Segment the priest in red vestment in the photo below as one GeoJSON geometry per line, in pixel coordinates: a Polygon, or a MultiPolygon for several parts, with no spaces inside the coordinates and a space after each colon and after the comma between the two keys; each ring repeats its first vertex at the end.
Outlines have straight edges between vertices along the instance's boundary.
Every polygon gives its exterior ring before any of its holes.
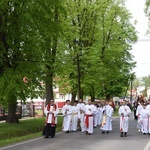
{"type": "Polygon", "coordinates": [[[57,124],[58,109],[56,105],[57,104],[55,104],[53,99],[51,99],[49,104],[45,107],[44,112],[46,116],[46,122],[45,137],[43,138],[49,138],[49,135],[51,138],[55,137],[56,128],[57,124]]]}

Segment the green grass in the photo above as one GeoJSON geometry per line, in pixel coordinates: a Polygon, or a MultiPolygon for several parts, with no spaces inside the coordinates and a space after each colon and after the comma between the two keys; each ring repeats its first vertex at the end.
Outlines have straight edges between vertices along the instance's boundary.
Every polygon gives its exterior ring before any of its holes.
{"type": "MultiPolygon", "coordinates": [[[[5,146],[14,143],[22,141],[29,139],[30,139],[42,136],[42,132],[44,127],[45,119],[45,117],[40,117],[42,118],[36,118],[25,120],[21,120],[19,124],[12,124],[4,123],[0,123],[0,147],[3,146],[5,146]]],[[[63,117],[61,116],[59,116],[58,119],[57,132],[62,130],[62,121],[63,117]]]]}
{"type": "Polygon", "coordinates": [[[43,113],[43,110],[35,110],[35,112],[37,115],[41,115],[42,117],[43,113]]]}
{"type": "Polygon", "coordinates": [[[116,109],[113,114],[113,116],[118,116],[118,112],[119,108],[116,108],[116,109]]]}
{"type": "MultiPolygon", "coordinates": [[[[42,132],[44,127],[45,119],[45,117],[39,117],[41,118],[36,118],[25,120],[20,120],[20,123],[18,124],[0,123],[0,147],[15,143],[20,142],[22,141],[31,139],[42,136],[42,132]]],[[[61,116],[58,117],[57,132],[58,132],[62,130],[62,123],[63,117],[61,116]]],[[[118,110],[116,107],[116,110],[113,115],[114,116],[118,116],[118,110]]]]}

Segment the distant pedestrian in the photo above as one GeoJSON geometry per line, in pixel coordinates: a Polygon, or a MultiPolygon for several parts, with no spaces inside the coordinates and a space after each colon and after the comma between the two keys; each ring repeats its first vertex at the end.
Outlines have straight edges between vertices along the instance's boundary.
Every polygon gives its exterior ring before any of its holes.
{"type": "Polygon", "coordinates": [[[132,112],[132,107],[129,101],[130,100],[126,100],[126,105],[129,106],[129,107],[132,112]]]}
{"type": "Polygon", "coordinates": [[[138,118],[136,115],[136,113],[138,105],[137,101],[134,101],[133,106],[133,108],[132,108],[134,111],[134,119],[137,120],[138,118]]]}
{"type": "Polygon", "coordinates": [[[120,134],[121,132],[120,136],[123,137],[123,136],[126,137],[127,135],[129,123],[129,116],[131,112],[131,108],[130,110],[129,106],[127,106],[125,100],[124,102],[123,100],[122,105],[119,109],[118,113],[120,117],[120,134]]]}

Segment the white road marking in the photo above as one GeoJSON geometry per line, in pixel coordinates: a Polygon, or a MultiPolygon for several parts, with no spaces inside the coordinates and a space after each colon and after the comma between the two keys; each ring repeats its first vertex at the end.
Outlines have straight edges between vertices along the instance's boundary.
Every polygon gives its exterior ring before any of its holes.
{"type": "Polygon", "coordinates": [[[150,146],[150,141],[149,141],[143,150],[149,150],[150,146]]]}

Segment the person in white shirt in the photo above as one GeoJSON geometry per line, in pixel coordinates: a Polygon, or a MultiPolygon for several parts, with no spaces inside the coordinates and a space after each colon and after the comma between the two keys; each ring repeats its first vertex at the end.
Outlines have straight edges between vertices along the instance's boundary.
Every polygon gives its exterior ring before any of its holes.
{"type": "Polygon", "coordinates": [[[75,101],[73,106],[72,107],[72,111],[71,124],[71,131],[73,131],[73,132],[77,131],[78,120],[80,116],[79,108],[77,106],[77,101],[75,101]]]}
{"type": "Polygon", "coordinates": [[[90,99],[89,98],[88,103],[85,107],[85,112],[84,123],[86,134],[87,135],[91,135],[93,132],[93,116],[96,110],[94,105],[92,103],[90,99]]]}
{"type": "Polygon", "coordinates": [[[129,116],[131,112],[131,108],[130,110],[129,106],[127,106],[125,101],[123,101],[122,106],[120,106],[118,113],[120,117],[120,134],[121,132],[120,136],[123,137],[123,136],[126,137],[127,135],[129,123],[129,116]]]}
{"type": "Polygon", "coordinates": [[[66,131],[64,132],[69,133],[70,129],[71,121],[72,110],[72,106],[69,104],[71,103],[70,100],[66,100],[66,104],[64,105],[62,109],[62,113],[64,117],[63,120],[63,131],[66,131]]]}
{"type": "Polygon", "coordinates": [[[105,134],[105,131],[108,135],[109,131],[113,130],[112,129],[112,121],[113,109],[110,105],[108,100],[106,100],[105,103],[103,115],[104,118],[105,116],[105,123],[102,123],[101,127],[99,128],[101,129],[103,134],[105,134]]]}
{"type": "Polygon", "coordinates": [[[77,106],[79,109],[79,123],[81,132],[84,132],[85,131],[84,126],[84,122],[85,108],[85,104],[84,104],[82,99],[81,98],[78,102],[77,106]]]}

